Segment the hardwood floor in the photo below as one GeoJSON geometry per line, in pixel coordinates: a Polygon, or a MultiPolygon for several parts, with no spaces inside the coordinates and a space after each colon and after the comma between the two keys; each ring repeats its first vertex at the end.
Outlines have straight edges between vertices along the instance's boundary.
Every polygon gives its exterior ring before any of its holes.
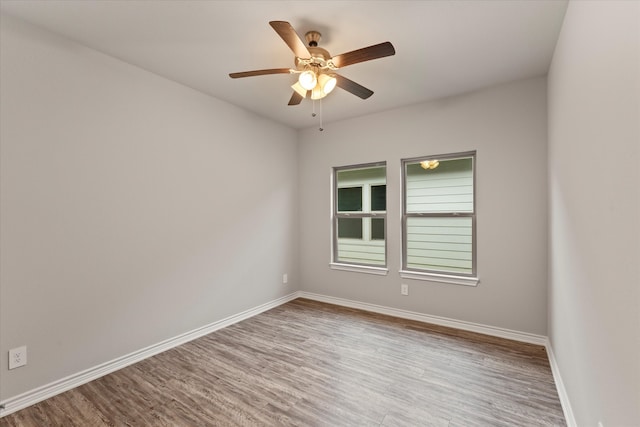
{"type": "Polygon", "coordinates": [[[1,426],[376,426],[559,426],[565,423],[546,353],[543,347],[335,306],[298,298],[274,309],[138,363],[0,419],[1,426]]]}

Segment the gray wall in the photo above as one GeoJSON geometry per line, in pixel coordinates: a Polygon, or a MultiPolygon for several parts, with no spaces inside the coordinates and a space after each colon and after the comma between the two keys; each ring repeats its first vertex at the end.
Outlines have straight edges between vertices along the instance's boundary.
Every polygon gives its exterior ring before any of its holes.
{"type": "Polygon", "coordinates": [[[300,262],[301,286],[304,291],[537,334],[546,335],[547,272],[546,107],[546,78],[533,79],[494,87],[478,92],[327,125],[323,133],[314,128],[300,131],[299,154],[300,227],[300,262]],[[475,287],[402,279],[399,275],[401,242],[400,215],[400,159],[419,156],[463,152],[477,149],[477,224],[479,285],[475,287]],[[331,243],[330,220],[330,177],[331,167],[387,160],[387,233],[389,274],[384,277],[329,269],[331,243]],[[410,284],[410,295],[406,297],[400,295],[400,282],[410,284]]]}
{"type": "Polygon", "coordinates": [[[72,42],[3,16],[0,40],[1,127],[0,370],[2,400],[275,299],[297,289],[297,235],[296,132],[72,42]],[[29,365],[7,372],[7,350],[27,344],[29,365]],[[289,285],[282,285],[282,273],[289,273],[289,285]]]}
{"type": "Polygon", "coordinates": [[[638,425],[640,418],[640,126],[640,2],[587,2],[573,1],[569,5],[549,74],[549,266],[549,337],[579,426],[596,426],[600,420],[605,427],[638,425]]]}

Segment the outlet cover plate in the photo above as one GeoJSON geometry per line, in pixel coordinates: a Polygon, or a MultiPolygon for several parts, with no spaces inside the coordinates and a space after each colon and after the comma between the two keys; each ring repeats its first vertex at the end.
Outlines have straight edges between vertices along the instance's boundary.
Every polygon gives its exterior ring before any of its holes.
{"type": "Polygon", "coordinates": [[[22,346],[9,350],[9,370],[17,368],[23,366],[27,364],[27,346],[22,346]]]}

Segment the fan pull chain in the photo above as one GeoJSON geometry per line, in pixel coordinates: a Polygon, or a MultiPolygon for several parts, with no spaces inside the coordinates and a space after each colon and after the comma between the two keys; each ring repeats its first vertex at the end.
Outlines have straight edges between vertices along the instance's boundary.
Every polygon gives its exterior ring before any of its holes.
{"type": "MultiPolygon", "coordinates": [[[[321,131],[321,133],[324,129],[323,127],[322,114],[322,100],[320,99],[318,103],[319,103],[319,112],[320,124],[319,131],[321,131]]],[[[314,117],[318,116],[317,115],[315,111],[315,100],[312,99],[312,112],[311,116],[314,117]]]]}

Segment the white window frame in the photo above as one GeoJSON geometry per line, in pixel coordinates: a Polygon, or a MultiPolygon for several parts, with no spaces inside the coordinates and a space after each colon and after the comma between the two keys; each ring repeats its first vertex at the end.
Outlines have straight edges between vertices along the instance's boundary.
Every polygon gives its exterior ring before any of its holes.
{"type": "Polygon", "coordinates": [[[387,218],[387,211],[370,211],[371,197],[371,186],[380,184],[361,183],[352,187],[361,186],[362,190],[363,211],[359,212],[338,212],[338,181],[337,176],[340,171],[353,170],[380,167],[385,167],[385,199],[388,194],[386,177],[387,165],[386,161],[378,162],[335,167],[332,169],[331,190],[331,243],[332,241],[330,267],[335,270],[359,272],[377,275],[385,275],[389,272],[387,267],[388,259],[387,236],[388,223],[387,218]],[[384,244],[384,265],[378,264],[372,264],[341,261],[337,259],[338,255],[338,229],[337,225],[340,218],[358,218],[367,219],[380,218],[384,219],[384,239],[371,239],[371,221],[363,221],[363,239],[377,240],[375,241],[383,240],[384,244]]]}
{"type": "Polygon", "coordinates": [[[476,202],[476,151],[465,152],[440,155],[433,155],[402,159],[401,163],[402,207],[402,254],[400,276],[406,279],[420,280],[470,286],[476,286],[479,282],[477,273],[476,202]],[[422,218],[420,217],[451,218],[470,217],[472,225],[472,272],[467,274],[446,271],[410,268],[407,267],[407,218],[422,218]],[[407,213],[407,165],[430,160],[453,160],[464,158],[472,158],[473,198],[473,212],[445,212],[439,213],[413,212],[407,213]]]}

